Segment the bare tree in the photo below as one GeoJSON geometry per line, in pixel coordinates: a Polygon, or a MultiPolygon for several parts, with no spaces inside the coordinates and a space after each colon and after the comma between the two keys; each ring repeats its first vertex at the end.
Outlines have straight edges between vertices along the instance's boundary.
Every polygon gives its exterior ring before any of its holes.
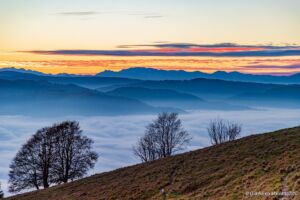
{"type": "Polygon", "coordinates": [[[35,188],[38,189],[42,186],[45,188],[49,187],[49,179],[50,167],[54,157],[54,150],[53,145],[55,141],[53,136],[50,131],[48,131],[52,128],[47,127],[38,130],[34,136],[28,140],[26,144],[22,146],[22,147],[13,160],[12,164],[10,165],[9,180],[10,185],[8,190],[11,192],[18,192],[25,189],[35,188]]]}
{"type": "Polygon", "coordinates": [[[89,168],[93,168],[96,161],[98,157],[97,153],[91,150],[91,146],[93,141],[85,136],[82,136],[82,130],[81,130],[78,122],[74,121],[65,121],[55,126],[58,140],[55,146],[56,152],[55,151],[56,159],[53,165],[54,170],[53,177],[54,175],[57,183],[63,182],[65,183],[69,181],[75,179],[80,178],[85,175],[89,168]]]}
{"type": "Polygon", "coordinates": [[[98,157],[96,153],[91,150],[92,140],[86,137],[81,135],[82,131],[80,130],[79,123],[74,121],[67,121],[59,124],[54,124],[53,126],[40,129],[22,147],[17,154],[10,165],[9,180],[10,185],[8,190],[11,192],[18,192],[22,190],[34,188],[39,189],[42,185],[44,189],[48,187],[53,183],[67,182],[74,179],[82,177],[88,170],[88,169],[93,167],[98,157]]]}
{"type": "Polygon", "coordinates": [[[42,182],[44,188],[48,188],[53,180],[49,180],[50,178],[50,174],[52,169],[52,165],[54,162],[56,157],[55,152],[55,145],[57,141],[57,139],[54,134],[55,134],[53,127],[48,127],[38,130],[37,133],[33,136],[33,140],[30,142],[32,152],[34,152],[38,153],[38,156],[36,161],[38,164],[41,171],[42,182]]]}
{"type": "Polygon", "coordinates": [[[228,121],[221,119],[218,118],[218,119],[211,120],[208,126],[207,130],[212,144],[215,145],[223,143],[227,141],[231,141],[236,139],[239,135],[242,129],[242,127],[240,124],[233,122],[228,121]]]}
{"type": "Polygon", "coordinates": [[[156,146],[153,135],[148,133],[145,133],[144,137],[140,138],[135,147],[133,147],[134,154],[138,157],[144,162],[152,161],[159,158],[158,157],[156,146]]]}
{"type": "Polygon", "coordinates": [[[139,157],[143,162],[151,161],[156,159],[170,156],[179,151],[183,150],[189,143],[191,139],[190,135],[182,127],[181,121],[178,117],[178,113],[161,113],[156,120],[155,120],[146,127],[145,135],[140,139],[134,148],[135,155],[139,157]]]}
{"type": "Polygon", "coordinates": [[[227,126],[227,130],[228,140],[231,141],[236,139],[240,134],[242,130],[242,125],[234,122],[228,122],[227,126]]]}
{"type": "Polygon", "coordinates": [[[18,192],[25,189],[35,188],[38,189],[41,185],[42,182],[40,177],[40,168],[37,162],[37,154],[32,152],[31,148],[29,144],[25,144],[17,154],[13,160],[11,166],[10,164],[9,181],[9,192],[18,192]]]}
{"type": "Polygon", "coordinates": [[[0,199],[4,198],[4,194],[1,188],[1,182],[0,184],[0,199]]]}

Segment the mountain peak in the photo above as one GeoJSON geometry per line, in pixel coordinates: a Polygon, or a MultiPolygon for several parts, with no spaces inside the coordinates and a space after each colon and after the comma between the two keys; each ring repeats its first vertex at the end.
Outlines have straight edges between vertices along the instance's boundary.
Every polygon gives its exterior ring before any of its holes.
{"type": "Polygon", "coordinates": [[[105,71],[97,74],[97,76],[108,77],[118,77],[129,78],[147,80],[187,80],[197,78],[202,75],[203,76],[207,75],[206,74],[201,72],[189,72],[182,70],[165,70],[152,68],[140,67],[131,67],[133,68],[124,69],[117,72],[109,71],[105,71]]]}
{"type": "Polygon", "coordinates": [[[32,70],[22,68],[6,67],[7,68],[2,68],[1,67],[0,72],[4,72],[9,71],[14,72],[25,73],[39,75],[47,75],[47,74],[40,72],[32,70]]]}

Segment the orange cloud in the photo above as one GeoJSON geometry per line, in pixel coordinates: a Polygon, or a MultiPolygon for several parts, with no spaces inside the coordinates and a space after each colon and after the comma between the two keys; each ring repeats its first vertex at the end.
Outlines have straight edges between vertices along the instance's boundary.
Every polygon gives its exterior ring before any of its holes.
{"type": "Polygon", "coordinates": [[[238,71],[248,73],[265,73],[272,74],[276,73],[289,74],[300,72],[300,69],[296,67],[288,67],[294,65],[300,65],[300,57],[263,57],[237,58],[233,57],[225,58],[218,58],[204,57],[200,58],[196,57],[183,58],[173,57],[111,57],[79,56],[66,56],[25,54],[26,55],[20,54],[19,55],[9,56],[0,56],[0,67],[12,67],[29,69],[39,71],[46,73],[51,73],[55,74],[60,73],[87,74],[95,74],[104,70],[111,70],[116,71],[127,68],[134,67],[150,67],[159,69],[172,70],[201,71],[210,73],[221,70],[224,71],[238,71]]]}

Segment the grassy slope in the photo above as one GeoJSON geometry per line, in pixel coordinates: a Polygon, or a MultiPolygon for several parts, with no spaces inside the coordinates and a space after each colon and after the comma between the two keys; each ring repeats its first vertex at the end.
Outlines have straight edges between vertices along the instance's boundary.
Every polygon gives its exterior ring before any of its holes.
{"type": "MultiPolygon", "coordinates": [[[[111,172],[95,175],[78,181],[44,190],[29,193],[9,198],[9,199],[26,200],[37,199],[58,200],[89,199],[93,200],[108,199],[163,199],[159,191],[163,187],[168,194],[168,199],[222,199],[226,200],[231,199],[249,199],[245,195],[245,191],[266,191],[266,192],[283,190],[298,191],[298,199],[300,190],[300,127],[277,131],[272,133],[250,136],[231,142],[190,152],[149,163],[137,165],[119,169],[111,172]]],[[[254,197],[251,199],[273,199],[273,197],[254,197]]]]}

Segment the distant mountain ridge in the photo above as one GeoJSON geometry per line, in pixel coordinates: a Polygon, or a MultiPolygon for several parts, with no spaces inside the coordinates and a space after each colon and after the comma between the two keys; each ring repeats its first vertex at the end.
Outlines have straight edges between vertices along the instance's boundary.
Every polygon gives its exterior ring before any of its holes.
{"type": "Polygon", "coordinates": [[[49,74],[45,73],[32,70],[21,68],[7,67],[5,68],[0,68],[0,73],[3,72],[16,72],[21,73],[32,74],[40,76],[59,76],[57,77],[64,76],[69,76],[67,77],[74,76],[82,76],[80,75],[71,74],[65,73],[53,74],[49,74]]]}
{"type": "Polygon", "coordinates": [[[5,68],[0,68],[0,73],[5,72],[16,72],[29,74],[40,75],[40,76],[47,75],[47,74],[40,72],[32,70],[30,70],[22,68],[7,67],[5,68]]]}
{"type": "Polygon", "coordinates": [[[175,90],[163,89],[153,89],[141,87],[121,87],[107,92],[105,93],[109,95],[125,97],[139,100],[153,106],[160,107],[173,107],[190,110],[197,109],[202,109],[207,110],[205,109],[216,110],[238,110],[249,109],[249,107],[236,105],[232,105],[227,103],[219,102],[209,102],[202,99],[194,95],[188,94],[190,93],[179,92],[175,90]]]}
{"type": "Polygon", "coordinates": [[[207,74],[200,72],[187,72],[183,70],[162,70],[150,68],[135,67],[137,68],[130,68],[126,69],[116,72],[108,70],[96,74],[96,76],[107,77],[120,77],[137,79],[146,80],[187,80],[191,79],[200,78],[200,77],[204,78],[207,74]]]}
{"type": "Polygon", "coordinates": [[[174,80],[152,81],[145,81],[134,83],[133,82],[132,86],[139,87],[143,87],[153,89],[163,89],[174,90],[180,92],[188,93],[199,97],[205,99],[219,100],[223,99],[243,93],[263,92],[269,89],[277,87],[283,85],[257,83],[245,82],[227,81],[216,79],[212,79],[196,78],[198,79],[186,80],[174,80]]]}
{"type": "Polygon", "coordinates": [[[197,71],[191,72],[186,71],[182,70],[162,70],[151,68],[136,67],[134,68],[125,69],[117,72],[107,70],[97,74],[96,76],[107,77],[118,77],[138,79],[145,80],[189,80],[198,78],[217,79],[232,81],[253,82],[263,83],[267,83],[298,84],[300,83],[300,73],[288,76],[282,76],[262,75],[246,74],[235,71],[233,72],[217,71],[211,74],[197,71]]]}
{"type": "Polygon", "coordinates": [[[9,70],[11,69],[7,70],[0,71],[0,79],[5,80],[24,80],[41,81],[39,80],[47,81],[51,83],[60,84],[75,84],[79,86],[85,87],[90,89],[94,89],[103,87],[107,87],[115,85],[120,85],[134,83],[141,81],[139,80],[130,79],[124,78],[114,78],[108,77],[86,76],[76,76],[64,74],[65,75],[58,75],[44,74],[40,75],[35,73],[27,72],[23,72],[23,70],[20,71],[16,70],[9,70]]]}
{"type": "Polygon", "coordinates": [[[300,108],[300,85],[284,85],[286,86],[281,86],[269,89],[263,92],[242,93],[242,94],[230,98],[232,101],[251,106],[275,107],[277,107],[300,108]]]}
{"type": "Polygon", "coordinates": [[[85,116],[94,115],[120,115],[154,113],[165,111],[173,111],[180,112],[180,109],[162,108],[154,107],[135,99],[129,99],[131,98],[113,96],[94,90],[92,90],[71,84],[62,85],[50,83],[46,81],[18,80],[0,80],[0,114],[11,115],[40,116],[60,116],[81,115],[85,116]]]}
{"type": "MultiPolygon", "coordinates": [[[[199,78],[213,79],[217,79],[231,81],[251,82],[264,83],[292,84],[300,84],[300,73],[292,75],[286,76],[261,75],[249,74],[241,73],[236,71],[230,72],[221,71],[217,71],[211,74],[198,71],[189,72],[182,70],[163,70],[151,68],[139,67],[134,67],[117,71],[106,70],[95,75],[79,75],[63,73],[59,74],[48,74],[31,70],[11,68],[4,68],[0,69],[0,79],[3,77],[14,76],[13,72],[14,73],[20,73],[27,76],[32,75],[49,77],[67,77],[72,78],[77,77],[86,78],[84,77],[95,78],[100,77],[136,79],[143,80],[189,80],[199,78]]],[[[21,75],[19,74],[19,78],[21,75]]]]}
{"type": "MultiPolygon", "coordinates": [[[[122,114],[139,113],[143,114],[164,109],[182,112],[196,109],[225,110],[249,109],[257,107],[294,107],[300,108],[300,85],[295,84],[261,83],[246,81],[235,81],[207,78],[199,78],[183,80],[146,80],[118,77],[88,76],[76,76],[64,74],[58,76],[46,74],[41,74],[21,69],[22,70],[8,68],[0,71],[0,96],[2,104],[0,107],[2,114],[23,114],[7,111],[4,105],[9,105],[12,110],[13,106],[12,102],[18,101],[19,111],[29,108],[25,112],[37,110],[32,104],[24,104],[24,100],[29,98],[38,97],[35,102],[42,105],[41,108],[47,107],[45,96],[50,95],[48,100],[51,100],[54,109],[48,111],[52,112],[57,108],[53,105],[60,106],[57,102],[61,101],[65,107],[69,109],[66,113],[82,114],[77,109],[84,105],[82,113],[99,115],[122,114]],[[36,84],[31,91],[26,90],[26,85],[19,84],[19,91],[13,95],[19,95],[11,99],[7,98],[13,90],[9,91],[16,82],[21,83],[26,83],[30,82],[36,84]],[[71,98],[69,89],[72,84],[74,90],[77,86],[77,93],[71,98]],[[109,101],[104,101],[105,97],[113,97],[114,100],[109,101]],[[134,101],[139,102],[137,107],[134,107],[134,101]],[[46,83],[52,87],[45,87],[46,83]],[[71,110],[70,104],[74,104],[71,110]],[[126,99],[123,103],[121,99],[126,99]],[[39,87],[44,88],[42,91],[39,87]]],[[[160,72],[160,70],[150,69],[146,69],[148,76],[152,74],[151,71],[160,72]]],[[[161,71],[166,75],[171,71],[161,71]]],[[[182,71],[176,71],[176,73],[189,73],[182,71]]],[[[216,72],[215,74],[222,74],[226,72],[216,72]]],[[[297,77],[297,75],[288,77],[297,77]]]]}

